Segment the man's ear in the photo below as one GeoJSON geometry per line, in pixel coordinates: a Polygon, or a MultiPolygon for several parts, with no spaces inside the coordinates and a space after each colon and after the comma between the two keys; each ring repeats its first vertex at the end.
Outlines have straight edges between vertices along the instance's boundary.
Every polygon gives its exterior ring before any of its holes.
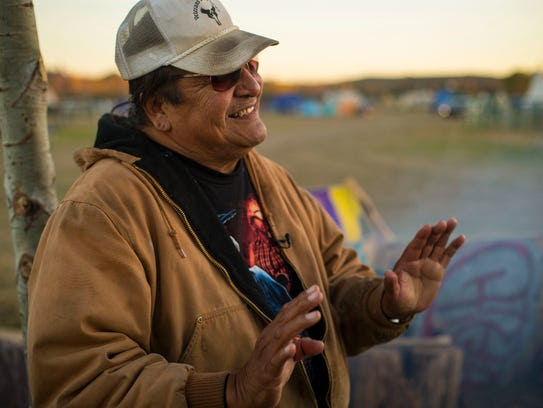
{"type": "Polygon", "coordinates": [[[162,132],[168,132],[171,128],[171,124],[165,111],[164,106],[166,103],[163,98],[153,95],[144,103],[143,107],[145,112],[151,123],[154,128],[162,132]]]}

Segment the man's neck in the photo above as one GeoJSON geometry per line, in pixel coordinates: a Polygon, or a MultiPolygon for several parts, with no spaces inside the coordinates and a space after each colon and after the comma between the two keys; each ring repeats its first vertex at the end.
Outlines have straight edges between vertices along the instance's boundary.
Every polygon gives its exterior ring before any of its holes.
{"type": "MultiPolygon", "coordinates": [[[[214,157],[208,153],[190,149],[176,143],[165,133],[158,130],[151,126],[147,126],[141,129],[148,137],[157,143],[162,145],[173,151],[178,153],[204,166],[224,174],[231,174],[236,168],[239,161],[244,155],[240,155],[239,157],[214,157]]],[[[251,150],[249,148],[245,154],[251,150]]]]}

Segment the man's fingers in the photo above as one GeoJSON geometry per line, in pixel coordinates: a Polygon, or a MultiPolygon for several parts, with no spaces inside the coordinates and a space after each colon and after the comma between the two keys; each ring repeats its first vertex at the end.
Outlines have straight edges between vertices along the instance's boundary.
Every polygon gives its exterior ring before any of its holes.
{"type": "Polygon", "coordinates": [[[454,253],[451,247],[447,247],[447,243],[452,233],[458,224],[456,218],[451,218],[446,221],[442,220],[438,221],[435,225],[431,226],[427,224],[420,229],[406,247],[394,267],[395,271],[403,269],[405,263],[412,262],[419,259],[430,258],[435,261],[442,263],[441,261],[447,252],[449,259],[444,258],[448,262],[454,253]]]}
{"type": "Polygon", "coordinates": [[[277,353],[272,356],[265,368],[268,375],[272,377],[280,377],[283,372],[285,365],[287,361],[291,360],[295,357],[297,350],[296,345],[291,342],[279,349],[277,353]]]}
{"type": "Polygon", "coordinates": [[[301,338],[297,336],[293,341],[296,347],[296,353],[293,360],[297,361],[301,360],[305,358],[317,355],[323,352],[324,348],[324,344],[322,341],[314,340],[310,338],[306,337],[301,338]]]}
{"type": "Polygon", "coordinates": [[[448,265],[451,259],[462,245],[465,243],[466,239],[465,235],[460,235],[460,236],[454,239],[444,252],[440,260],[439,261],[443,267],[443,268],[447,268],[448,265]]]}
{"type": "Polygon", "coordinates": [[[262,355],[273,355],[279,352],[279,349],[292,340],[295,336],[316,323],[321,319],[321,313],[317,310],[313,310],[323,301],[323,295],[318,286],[314,285],[299,295],[291,301],[285,304],[279,313],[275,318],[266,328],[262,333],[257,342],[257,348],[262,355]]]}
{"type": "Polygon", "coordinates": [[[296,316],[305,313],[320,304],[323,298],[323,294],[320,292],[320,288],[316,285],[313,285],[290,301],[283,305],[280,311],[272,323],[276,322],[277,324],[281,325],[285,322],[291,320],[296,316]]]}
{"type": "Polygon", "coordinates": [[[402,267],[399,265],[404,262],[409,262],[419,258],[424,247],[432,231],[432,227],[428,224],[426,224],[419,229],[412,240],[408,244],[404,250],[398,261],[394,267],[395,271],[398,267],[402,267]]]}
{"type": "Polygon", "coordinates": [[[294,338],[300,333],[310,327],[314,325],[321,319],[321,315],[320,311],[316,310],[312,310],[302,315],[297,316],[293,319],[287,322],[276,330],[276,337],[278,342],[283,342],[290,341],[294,338]]]}
{"type": "Polygon", "coordinates": [[[312,339],[308,337],[302,337],[296,336],[289,344],[282,348],[278,354],[272,358],[268,367],[269,373],[273,376],[279,376],[283,370],[286,362],[292,359],[295,361],[299,361],[322,353],[324,349],[324,343],[321,341],[312,339]]]}
{"type": "Polygon", "coordinates": [[[420,259],[430,256],[437,242],[439,242],[442,236],[446,231],[448,225],[446,221],[440,220],[433,226],[430,234],[426,242],[424,247],[421,252],[420,259]]]}
{"type": "Polygon", "coordinates": [[[454,218],[450,218],[446,223],[446,228],[437,241],[433,247],[431,252],[429,255],[430,258],[436,261],[440,260],[444,252],[449,239],[457,224],[457,220],[454,218]]]}

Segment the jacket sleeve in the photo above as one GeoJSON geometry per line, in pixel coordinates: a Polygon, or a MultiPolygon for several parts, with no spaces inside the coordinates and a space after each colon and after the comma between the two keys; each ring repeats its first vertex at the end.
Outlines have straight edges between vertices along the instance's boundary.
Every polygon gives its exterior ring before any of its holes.
{"type": "Polygon", "coordinates": [[[372,269],[361,263],[356,252],[352,249],[345,247],[343,234],[330,216],[314,198],[307,191],[306,196],[313,215],[312,225],[319,241],[319,246],[327,275],[329,298],[333,317],[342,337],[348,355],[355,355],[374,345],[392,340],[407,330],[409,322],[402,324],[393,323],[382,313],[381,300],[384,289],[383,279],[377,276],[372,269]]]}
{"type": "Polygon", "coordinates": [[[89,203],[64,202],[52,216],[42,236],[29,282],[28,364],[32,397],[35,406],[113,406],[117,407],[152,406],[224,406],[224,386],[227,373],[196,373],[191,366],[166,361],[164,357],[150,352],[153,300],[151,278],[129,241],[128,236],[104,211],[89,203]]]}

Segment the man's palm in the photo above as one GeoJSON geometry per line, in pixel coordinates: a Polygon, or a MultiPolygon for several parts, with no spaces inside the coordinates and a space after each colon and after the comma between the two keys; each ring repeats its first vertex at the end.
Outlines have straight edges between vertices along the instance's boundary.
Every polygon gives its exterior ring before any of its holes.
{"type": "Polygon", "coordinates": [[[413,239],[406,247],[396,264],[393,271],[388,270],[385,274],[385,293],[383,297],[383,310],[388,316],[404,318],[427,308],[436,296],[444,276],[444,272],[452,257],[465,241],[465,237],[461,235],[455,239],[447,246],[449,238],[458,221],[452,218],[447,221],[440,221],[433,226],[425,225],[419,230],[413,239]]]}

